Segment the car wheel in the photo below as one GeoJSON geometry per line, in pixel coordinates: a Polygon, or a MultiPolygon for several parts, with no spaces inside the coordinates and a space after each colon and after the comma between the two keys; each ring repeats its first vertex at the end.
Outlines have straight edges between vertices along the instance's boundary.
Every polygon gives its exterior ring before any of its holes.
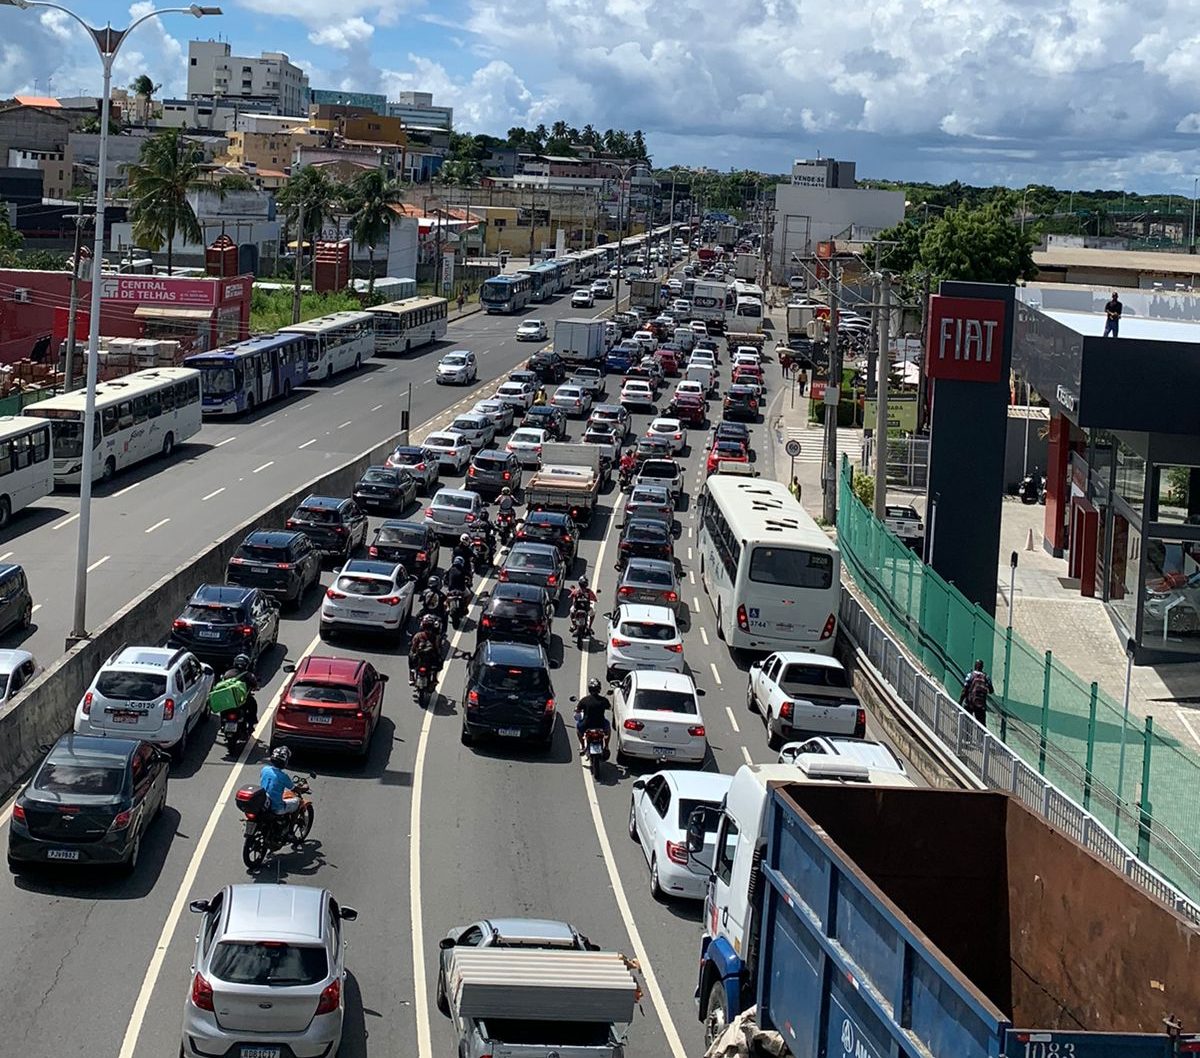
{"type": "Polygon", "coordinates": [[[460,741],[462,745],[467,746],[473,745],[474,737],[465,724],[461,727],[460,736],[460,741]]]}
{"type": "Polygon", "coordinates": [[[724,985],[721,980],[717,980],[712,983],[708,996],[707,1011],[704,1021],[704,1033],[706,1046],[710,1046],[721,1036],[728,1024],[727,1000],[724,985]]]}
{"type": "Polygon", "coordinates": [[[450,1010],[446,994],[446,990],[444,972],[439,970],[436,986],[436,1003],[438,1011],[446,1016],[450,1016],[450,1010]]]}
{"type": "Polygon", "coordinates": [[[662,888],[659,877],[657,866],[657,858],[656,855],[652,857],[650,868],[650,892],[653,899],[657,901],[661,901],[665,899],[667,894],[662,888]]]}
{"type": "Polygon", "coordinates": [[[0,530],[8,526],[11,516],[11,503],[8,497],[0,497],[0,530]]]}
{"type": "Polygon", "coordinates": [[[116,467],[115,458],[110,456],[106,460],[104,464],[102,476],[102,481],[106,483],[112,480],[116,471],[116,467]]]}
{"type": "Polygon", "coordinates": [[[782,744],[782,738],[774,729],[774,720],[769,707],[764,717],[766,726],[767,744],[769,749],[775,751],[779,750],[782,744]]]}
{"type": "Polygon", "coordinates": [[[636,810],[635,803],[631,797],[630,810],[628,824],[628,833],[630,838],[636,843],[640,844],[640,839],[637,831],[636,820],[636,810]]]}
{"type": "Polygon", "coordinates": [[[133,842],[129,854],[120,866],[121,873],[127,875],[132,874],[136,869],[140,856],[141,832],[139,831],[134,837],[133,842]]]}
{"type": "Polygon", "coordinates": [[[757,702],[754,694],[752,682],[748,681],[746,697],[746,706],[748,711],[753,712],[757,712],[757,702]]]}
{"type": "Polygon", "coordinates": [[[171,751],[176,763],[182,763],[186,756],[189,736],[189,727],[185,720],[182,734],[179,740],[171,751]]]}
{"type": "Polygon", "coordinates": [[[31,603],[27,603],[22,613],[20,621],[20,628],[25,631],[31,626],[33,610],[31,603]]]}
{"type": "Polygon", "coordinates": [[[161,455],[165,458],[169,458],[173,453],[175,445],[175,440],[173,432],[168,432],[164,438],[161,455]]]}

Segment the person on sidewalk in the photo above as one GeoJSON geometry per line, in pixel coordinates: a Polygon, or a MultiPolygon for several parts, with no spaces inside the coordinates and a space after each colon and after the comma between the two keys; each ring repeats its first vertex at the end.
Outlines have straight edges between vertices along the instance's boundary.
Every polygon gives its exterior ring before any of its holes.
{"type": "Polygon", "coordinates": [[[463,310],[466,298],[464,291],[460,289],[457,299],[458,312],[459,310],[460,314],[463,310]]]}
{"type": "Polygon", "coordinates": [[[1105,307],[1106,321],[1103,336],[1107,338],[1110,334],[1114,338],[1119,336],[1119,327],[1123,306],[1118,297],[1118,293],[1114,291],[1110,300],[1105,307]]]}
{"type": "Polygon", "coordinates": [[[797,477],[794,474],[788,487],[789,491],[798,502],[800,501],[802,489],[797,477]]]}
{"type": "Polygon", "coordinates": [[[984,670],[984,664],[981,659],[975,661],[974,667],[964,681],[959,700],[960,705],[964,705],[968,712],[986,729],[987,725],[986,716],[988,695],[994,694],[994,686],[989,676],[984,670]]]}

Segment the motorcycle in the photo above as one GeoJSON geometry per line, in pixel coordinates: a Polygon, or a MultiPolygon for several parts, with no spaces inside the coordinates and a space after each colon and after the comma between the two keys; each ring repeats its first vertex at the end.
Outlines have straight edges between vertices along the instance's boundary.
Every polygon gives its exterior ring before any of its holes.
{"type": "Polygon", "coordinates": [[[607,755],[604,744],[606,734],[602,728],[589,728],[584,731],[584,742],[589,765],[593,778],[598,779],[605,759],[607,755]]]}
{"type": "Polygon", "coordinates": [[[622,467],[619,472],[619,484],[621,491],[626,492],[630,490],[631,485],[635,471],[631,468],[626,468],[622,467]]]}
{"type": "Polygon", "coordinates": [[[236,803],[244,818],[244,833],[242,855],[245,866],[252,871],[260,868],[268,855],[279,850],[287,843],[295,850],[306,840],[314,821],[314,808],[307,794],[311,791],[306,780],[295,778],[293,794],[301,801],[296,811],[280,815],[269,810],[267,795],[260,785],[243,786],[236,794],[236,803]]]}
{"type": "Polygon", "coordinates": [[[1046,485],[1045,477],[1039,474],[1035,468],[1033,472],[1025,475],[1018,486],[1017,494],[1023,504],[1030,505],[1037,503],[1044,503],[1046,485]]]}
{"type": "Polygon", "coordinates": [[[570,630],[578,648],[582,650],[585,639],[590,641],[592,636],[593,616],[594,612],[590,602],[582,601],[572,605],[570,616],[570,630]]]}
{"type": "Polygon", "coordinates": [[[466,593],[460,590],[453,590],[449,592],[448,607],[449,618],[454,628],[458,628],[467,611],[466,600],[466,593]]]}
{"type": "Polygon", "coordinates": [[[436,682],[436,670],[431,664],[419,664],[413,676],[413,684],[419,706],[423,709],[428,707],[436,682]]]}
{"type": "Polygon", "coordinates": [[[515,531],[516,516],[514,511],[500,511],[497,516],[496,523],[498,540],[502,546],[509,546],[512,542],[515,531]]]}
{"type": "Polygon", "coordinates": [[[480,532],[472,536],[471,546],[472,558],[472,566],[474,570],[481,572],[485,570],[490,566],[492,557],[492,546],[487,536],[480,532]]]}
{"type": "Polygon", "coordinates": [[[221,680],[210,693],[208,703],[210,711],[218,716],[219,724],[219,734],[231,753],[236,754],[252,735],[253,728],[252,717],[257,715],[257,707],[251,683],[244,675],[221,680]]]}

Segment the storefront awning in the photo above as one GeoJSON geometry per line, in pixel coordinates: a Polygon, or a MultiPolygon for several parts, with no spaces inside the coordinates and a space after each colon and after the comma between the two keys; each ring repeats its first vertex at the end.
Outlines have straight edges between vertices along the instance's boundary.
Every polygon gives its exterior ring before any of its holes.
{"type": "Polygon", "coordinates": [[[139,305],[134,312],[135,318],[146,319],[212,320],[212,309],[157,305],[139,305]]]}

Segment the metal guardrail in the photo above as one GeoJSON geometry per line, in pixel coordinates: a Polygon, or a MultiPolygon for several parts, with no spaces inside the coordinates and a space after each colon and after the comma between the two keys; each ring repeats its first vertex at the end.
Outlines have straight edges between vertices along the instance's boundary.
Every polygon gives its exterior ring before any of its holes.
{"type": "Polygon", "coordinates": [[[1093,815],[1058,789],[972,717],[911,661],[899,645],[871,616],[845,584],[841,591],[840,618],[843,631],[855,642],[907,706],[933,731],[938,740],[989,788],[1009,794],[1136,884],[1195,924],[1200,925],[1200,906],[1155,870],[1144,863],[1093,815]]]}

